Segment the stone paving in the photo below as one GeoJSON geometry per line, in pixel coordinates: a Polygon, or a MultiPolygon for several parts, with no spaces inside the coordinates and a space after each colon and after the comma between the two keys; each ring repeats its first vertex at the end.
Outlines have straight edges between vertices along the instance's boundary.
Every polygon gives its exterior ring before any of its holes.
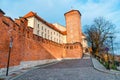
{"type": "Polygon", "coordinates": [[[78,59],[68,60],[64,60],[58,63],[48,66],[45,67],[41,67],[37,66],[36,69],[31,70],[28,72],[20,76],[10,80],[120,80],[120,76],[119,78],[120,75],[114,75],[101,72],[93,68],[93,65],[91,60],[90,58],[88,59],[78,59]]]}

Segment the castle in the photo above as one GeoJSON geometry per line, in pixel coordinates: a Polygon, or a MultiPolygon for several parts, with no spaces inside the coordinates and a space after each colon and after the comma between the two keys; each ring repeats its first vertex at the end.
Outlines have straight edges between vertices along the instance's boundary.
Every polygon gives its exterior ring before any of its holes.
{"type": "Polygon", "coordinates": [[[30,12],[24,16],[14,20],[7,16],[5,16],[5,13],[0,9],[0,52],[0,74],[4,74],[6,71],[7,62],[8,58],[8,53],[10,49],[11,48],[9,48],[11,36],[13,39],[13,45],[11,49],[10,58],[10,71],[17,70],[23,68],[33,67],[34,66],[51,62],[58,60],[67,59],[72,59],[76,58],[81,59],[87,48],[87,43],[85,35],[82,33],[81,24],[81,13],[77,10],[71,10],[68,12],[67,12],[64,14],[66,22],[66,27],[56,23],[54,24],[52,24],[46,21],[40,17],[35,13],[31,11],[32,12],[30,12]]]}

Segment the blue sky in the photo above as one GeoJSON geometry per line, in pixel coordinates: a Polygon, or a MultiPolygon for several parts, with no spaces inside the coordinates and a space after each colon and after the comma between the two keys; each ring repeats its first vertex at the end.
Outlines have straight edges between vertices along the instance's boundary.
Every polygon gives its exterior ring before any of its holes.
{"type": "MultiPolygon", "coordinates": [[[[94,18],[101,16],[102,16],[108,20],[109,20],[114,23],[117,27],[117,31],[120,31],[120,0],[0,0],[0,7],[6,14],[8,16],[12,17],[13,19],[18,17],[23,16],[30,11],[34,11],[35,12],[40,16],[47,21],[51,23],[59,23],[63,25],[65,25],[64,13],[72,9],[76,9],[80,11],[82,15],[82,26],[86,25],[87,24],[91,24],[94,18]]],[[[120,37],[118,34],[117,36],[119,43],[120,41],[120,37]]],[[[84,30],[84,27],[83,28],[84,30]]]]}

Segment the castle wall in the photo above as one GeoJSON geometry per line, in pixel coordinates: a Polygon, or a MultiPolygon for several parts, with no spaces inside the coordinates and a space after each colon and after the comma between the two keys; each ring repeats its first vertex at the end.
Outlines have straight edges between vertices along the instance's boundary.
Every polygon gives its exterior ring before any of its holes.
{"type": "Polygon", "coordinates": [[[82,48],[80,44],[81,43],[67,44],[59,44],[50,40],[43,38],[34,34],[33,33],[33,28],[28,27],[27,24],[28,24],[27,19],[23,18],[17,19],[16,18],[14,22],[11,18],[5,16],[1,16],[3,17],[0,17],[0,74],[5,74],[7,65],[8,55],[10,48],[9,50],[10,39],[11,35],[13,39],[13,47],[11,48],[10,59],[10,71],[18,70],[18,69],[30,67],[34,66],[51,62],[58,60],[64,59],[67,58],[81,58],[82,56],[82,48]],[[70,47],[72,46],[73,48],[70,47]]]}
{"type": "Polygon", "coordinates": [[[63,55],[65,52],[64,48],[62,44],[59,44],[49,40],[43,38],[34,34],[33,33],[33,29],[29,27],[26,26],[24,22],[23,23],[21,19],[16,19],[15,22],[10,19],[6,17],[2,17],[1,19],[0,17],[0,37],[1,35],[0,40],[0,74],[5,73],[7,64],[8,55],[9,49],[10,38],[12,35],[13,39],[13,46],[11,50],[10,61],[10,71],[22,68],[35,66],[36,65],[48,63],[52,61],[59,60],[64,57],[63,56],[63,55]]]}
{"type": "Polygon", "coordinates": [[[14,37],[13,45],[13,49],[11,49],[11,54],[12,52],[11,56],[11,60],[12,64],[11,62],[10,66],[18,65],[20,61],[21,58],[20,53],[22,53],[22,48],[19,48],[23,46],[21,45],[20,45],[22,41],[21,40],[22,38],[20,34],[19,33],[18,25],[17,27],[13,22],[13,20],[12,22],[9,18],[3,17],[1,18],[0,19],[0,25],[1,23],[0,28],[0,56],[1,54],[0,59],[0,68],[5,67],[6,67],[8,54],[9,50],[9,48],[10,36],[13,35],[14,37]],[[17,33],[14,29],[13,31],[13,27],[16,27],[16,30],[18,31],[17,33]],[[15,58],[18,57],[20,58],[15,58]]]}
{"type": "Polygon", "coordinates": [[[79,43],[75,43],[73,44],[66,44],[65,49],[66,47],[66,58],[76,58],[81,59],[83,55],[82,52],[83,48],[82,50],[82,45],[79,43]]]}
{"type": "Polygon", "coordinates": [[[5,16],[1,17],[0,18],[0,74],[4,73],[6,70],[5,68],[7,67],[8,58],[8,54],[10,49],[9,50],[10,38],[11,35],[14,39],[13,42],[13,46],[11,50],[10,61],[10,66],[14,66],[14,67],[20,64],[21,59],[22,61],[23,51],[24,53],[23,46],[25,46],[20,44],[23,44],[24,39],[23,36],[24,32],[23,31],[23,26],[21,26],[21,29],[19,25],[15,24],[13,20],[11,18],[7,17],[3,17],[5,16]]]}

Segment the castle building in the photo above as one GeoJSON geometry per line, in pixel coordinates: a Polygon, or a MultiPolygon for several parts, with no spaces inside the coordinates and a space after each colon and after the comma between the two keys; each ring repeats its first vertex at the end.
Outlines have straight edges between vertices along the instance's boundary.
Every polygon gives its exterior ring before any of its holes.
{"type": "Polygon", "coordinates": [[[38,65],[49,63],[57,60],[68,59],[77,59],[75,58],[81,59],[85,52],[88,46],[87,45],[86,36],[82,33],[81,20],[81,13],[77,10],[71,10],[68,12],[64,14],[66,22],[66,26],[63,26],[57,23],[52,24],[46,21],[39,16],[35,13],[31,11],[24,16],[14,20],[7,16],[5,16],[5,13],[0,9],[0,52],[0,75],[3,74],[5,74],[6,70],[7,63],[8,59],[8,54],[10,50],[9,45],[10,47],[11,36],[13,40],[13,45],[11,49],[10,56],[10,71],[18,70],[19,69],[32,67],[38,65]]]}
{"type": "Polygon", "coordinates": [[[58,25],[54,25],[50,23],[49,23],[40,17],[35,13],[31,11],[32,12],[30,12],[23,17],[26,18],[27,18],[28,22],[28,26],[32,28],[33,28],[33,33],[46,39],[51,40],[58,43],[63,44],[61,43],[66,43],[66,30],[64,31],[57,29],[59,28],[58,25]]]}
{"type": "Polygon", "coordinates": [[[32,28],[33,28],[33,33],[46,39],[48,39],[61,44],[67,43],[71,43],[80,42],[81,44],[85,44],[82,46],[87,47],[87,43],[84,38],[85,38],[85,36],[82,32],[81,27],[81,13],[77,10],[72,10],[64,14],[65,15],[66,23],[66,27],[56,23],[54,24],[49,23],[43,19],[39,16],[38,17],[37,13],[32,12],[32,11],[25,15],[24,18],[27,18],[28,22],[28,26],[32,28]]]}

